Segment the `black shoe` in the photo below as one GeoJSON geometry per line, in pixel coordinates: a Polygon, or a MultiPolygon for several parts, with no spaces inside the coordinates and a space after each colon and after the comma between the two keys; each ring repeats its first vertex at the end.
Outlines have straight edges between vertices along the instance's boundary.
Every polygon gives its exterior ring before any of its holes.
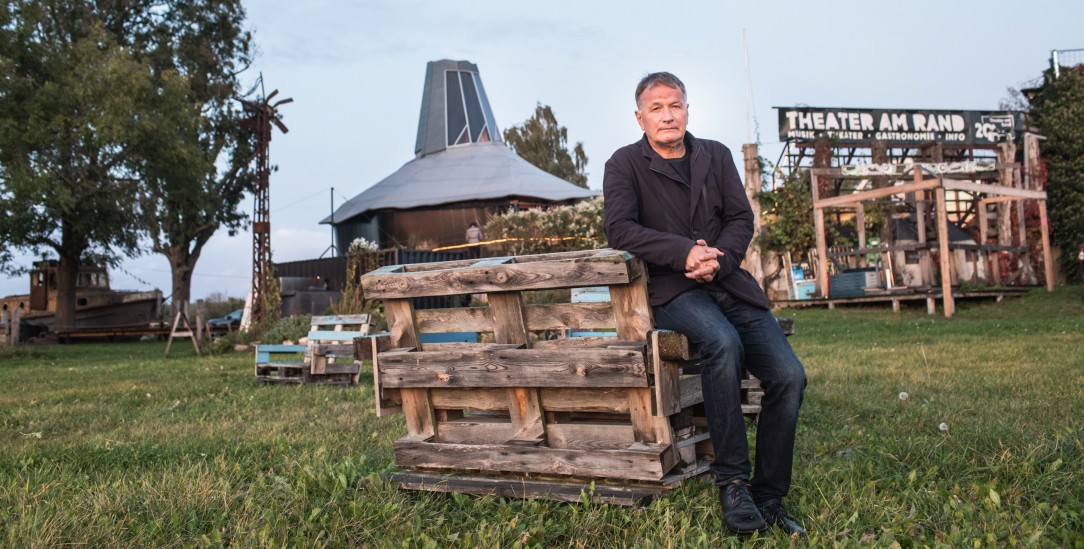
{"type": "Polygon", "coordinates": [[[761,513],[754,503],[750,492],[749,485],[745,479],[737,478],[720,487],[719,496],[724,518],[724,522],[727,528],[735,533],[746,534],[761,530],[765,527],[765,521],[761,513]]]}
{"type": "Polygon", "coordinates": [[[806,535],[806,530],[793,519],[787,512],[779,499],[772,499],[758,505],[759,510],[763,517],[767,525],[779,528],[786,532],[793,537],[795,536],[802,537],[806,535]]]}

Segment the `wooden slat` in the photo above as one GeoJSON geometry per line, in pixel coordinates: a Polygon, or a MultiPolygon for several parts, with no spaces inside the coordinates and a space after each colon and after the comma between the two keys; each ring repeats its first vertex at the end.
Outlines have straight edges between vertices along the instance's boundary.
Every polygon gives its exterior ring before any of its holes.
{"type": "Polygon", "coordinates": [[[679,382],[680,404],[682,409],[684,409],[703,402],[701,379],[699,375],[685,375],[680,377],[679,382]]]}
{"type": "Polygon", "coordinates": [[[655,498],[668,492],[673,488],[667,485],[653,486],[619,486],[593,482],[585,483],[572,480],[564,481],[498,477],[467,476],[459,475],[452,477],[445,475],[400,472],[391,474],[390,478],[403,489],[442,492],[453,492],[477,495],[489,495],[514,499],[537,498],[578,503],[588,494],[593,502],[624,506],[645,505],[655,498]]]}
{"type": "Polygon", "coordinates": [[[400,390],[406,422],[408,435],[425,437],[434,435],[436,422],[434,410],[429,398],[428,389],[405,388],[400,390]]]}
{"type": "Polygon", "coordinates": [[[391,344],[390,335],[384,334],[379,336],[360,338],[355,338],[355,360],[359,360],[358,356],[368,356],[372,363],[376,409],[376,417],[383,417],[402,412],[402,398],[398,389],[390,389],[383,386],[378,357],[379,353],[386,351],[391,344]],[[358,348],[363,345],[368,345],[368,351],[358,348]]]}
{"type": "Polygon", "coordinates": [[[506,389],[509,401],[508,411],[515,430],[513,438],[520,441],[530,441],[534,443],[540,443],[544,436],[544,430],[538,389],[533,387],[512,387],[506,389]]]}
{"type": "Polygon", "coordinates": [[[309,342],[325,341],[352,342],[356,337],[360,337],[366,335],[366,331],[343,331],[321,330],[315,330],[308,333],[308,338],[309,342]]]}
{"type": "Polygon", "coordinates": [[[656,336],[658,340],[657,347],[660,357],[665,360],[690,360],[690,352],[688,340],[686,336],[677,332],[666,330],[655,330],[656,336]]]}
{"type": "Polygon", "coordinates": [[[463,308],[433,309],[419,310],[415,312],[418,328],[422,333],[475,332],[493,332],[493,320],[488,307],[465,307],[463,308]]]}
{"type": "Polygon", "coordinates": [[[359,325],[364,325],[371,324],[370,315],[362,313],[357,314],[332,315],[328,316],[312,316],[310,322],[310,326],[359,325]]]}
{"type": "Polygon", "coordinates": [[[433,406],[440,409],[447,409],[497,411],[507,411],[509,406],[506,389],[502,388],[433,388],[430,393],[433,406]]]}
{"type": "Polygon", "coordinates": [[[548,447],[587,450],[601,449],[616,450],[625,449],[631,446],[635,441],[632,425],[626,424],[600,423],[589,422],[578,422],[574,423],[558,423],[546,425],[546,441],[548,447]]]}
{"type": "Polygon", "coordinates": [[[612,309],[616,321],[617,337],[623,340],[645,341],[648,333],[653,327],[653,321],[651,308],[648,302],[648,297],[646,276],[642,276],[626,284],[616,285],[610,287],[612,309]]]}
{"type": "Polygon", "coordinates": [[[616,337],[604,336],[592,336],[588,337],[575,337],[547,340],[542,340],[532,343],[532,348],[537,349],[576,349],[599,348],[611,348],[630,349],[638,347],[641,351],[644,346],[644,342],[618,340],[616,337]]]}
{"type": "Polygon", "coordinates": [[[864,201],[872,200],[889,196],[930,189],[939,187],[940,183],[937,178],[931,178],[904,184],[887,187],[821,199],[814,196],[814,209],[852,205],[864,201]]]}
{"type": "Polygon", "coordinates": [[[518,292],[493,292],[488,295],[489,310],[493,320],[493,330],[496,342],[503,344],[517,344],[524,345],[528,343],[528,334],[523,309],[522,294],[518,292]]]}
{"type": "Polygon", "coordinates": [[[526,307],[527,326],[532,331],[563,329],[601,329],[614,328],[616,325],[611,304],[605,303],[567,303],[532,305],[526,307]]]}
{"type": "Polygon", "coordinates": [[[391,339],[389,334],[385,333],[368,336],[358,337],[354,339],[354,359],[361,361],[373,359],[374,353],[383,352],[391,349],[391,339]]]}
{"type": "Polygon", "coordinates": [[[349,343],[333,343],[335,344],[321,343],[311,344],[309,348],[313,355],[320,355],[338,357],[348,357],[353,358],[354,352],[354,346],[352,338],[349,343]]]}
{"type": "Polygon", "coordinates": [[[499,351],[462,352],[444,351],[427,351],[407,353],[381,353],[379,357],[382,380],[385,387],[514,387],[520,386],[539,387],[647,387],[647,373],[642,352],[604,349],[587,349],[571,351],[522,349],[499,351]]]}
{"type": "Polygon", "coordinates": [[[451,342],[447,343],[424,343],[420,346],[422,351],[463,351],[468,352],[491,351],[517,349],[524,348],[523,344],[482,343],[457,342],[451,342]]]}
{"type": "MultiPolygon", "coordinates": [[[[493,320],[494,336],[497,343],[506,344],[527,345],[529,341],[521,292],[495,292],[488,295],[488,303],[493,320]]],[[[544,433],[543,424],[537,388],[526,386],[531,384],[524,383],[523,386],[515,386],[507,388],[508,409],[514,431],[512,438],[519,442],[528,441],[533,444],[541,443],[544,433]]]]}
{"type": "Polygon", "coordinates": [[[384,303],[385,314],[388,322],[388,331],[391,337],[390,346],[396,348],[419,347],[418,331],[412,302],[408,299],[386,299],[384,303]]]}
{"type": "Polygon", "coordinates": [[[385,299],[451,295],[474,293],[545,289],[618,284],[627,283],[630,279],[630,259],[593,256],[569,261],[552,261],[540,260],[522,264],[509,264],[460,267],[455,269],[412,272],[383,273],[374,271],[362,277],[362,286],[366,298],[385,299]]]}
{"type": "Polygon", "coordinates": [[[668,418],[655,416],[652,404],[652,392],[650,388],[629,388],[628,393],[629,409],[634,435],[637,441],[648,443],[670,444],[673,440],[673,433],[668,418]]]}
{"type": "Polygon", "coordinates": [[[660,350],[660,335],[658,331],[650,331],[649,346],[652,366],[655,378],[655,399],[656,403],[655,416],[667,416],[680,412],[680,387],[678,383],[681,367],[679,363],[661,358],[660,350]]]}
{"type": "Polygon", "coordinates": [[[677,463],[676,453],[667,451],[666,445],[638,445],[636,449],[614,450],[573,450],[509,444],[475,445],[428,442],[420,442],[415,438],[405,437],[394,444],[397,465],[406,468],[437,469],[457,471],[497,471],[519,473],[530,473],[630,480],[659,481],[677,463]]]}
{"type": "Polygon", "coordinates": [[[627,393],[626,389],[616,388],[600,388],[542,388],[540,397],[543,410],[547,412],[570,412],[574,411],[587,412],[604,412],[625,413],[629,412],[627,393]]]}
{"type": "Polygon", "coordinates": [[[479,420],[466,418],[447,422],[442,422],[437,425],[436,442],[463,444],[501,444],[514,437],[515,430],[509,421],[479,420]]]}
{"type": "Polygon", "coordinates": [[[965,181],[945,180],[943,184],[944,189],[949,190],[955,190],[999,196],[1008,196],[1026,199],[1047,199],[1047,192],[1041,191],[1017,188],[1003,185],[984,184],[965,181]]]}

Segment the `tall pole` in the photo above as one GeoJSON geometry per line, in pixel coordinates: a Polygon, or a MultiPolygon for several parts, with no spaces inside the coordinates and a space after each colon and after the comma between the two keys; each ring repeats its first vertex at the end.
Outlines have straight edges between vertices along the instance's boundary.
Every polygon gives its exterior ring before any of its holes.
{"type": "Polygon", "coordinates": [[[264,295],[267,281],[270,276],[270,261],[271,253],[269,199],[269,178],[270,174],[269,149],[273,124],[286,134],[289,130],[278,118],[276,107],[292,101],[292,99],[283,99],[271,105],[270,100],[278,93],[276,89],[258,103],[241,99],[242,104],[249,117],[243,123],[243,127],[253,130],[255,137],[256,180],[253,188],[255,199],[253,226],[253,246],[251,308],[251,322],[260,323],[269,312],[264,310],[264,295]]]}
{"type": "Polygon", "coordinates": [[[253,237],[252,316],[254,322],[262,321],[267,313],[264,309],[263,300],[266,280],[269,273],[270,251],[269,182],[270,167],[269,160],[269,145],[271,138],[271,130],[268,111],[262,108],[255,111],[256,141],[256,174],[253,237]]]}

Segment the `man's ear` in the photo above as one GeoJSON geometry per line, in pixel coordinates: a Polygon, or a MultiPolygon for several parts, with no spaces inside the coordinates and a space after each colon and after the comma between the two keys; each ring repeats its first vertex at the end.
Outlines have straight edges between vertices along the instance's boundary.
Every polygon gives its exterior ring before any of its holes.
{"type": "Polygon", "coordinates": [[[642,131],[646,131],[642,117],[638,109],[637,111],[633,111],[636,119],[639,126],[642,131]]]}

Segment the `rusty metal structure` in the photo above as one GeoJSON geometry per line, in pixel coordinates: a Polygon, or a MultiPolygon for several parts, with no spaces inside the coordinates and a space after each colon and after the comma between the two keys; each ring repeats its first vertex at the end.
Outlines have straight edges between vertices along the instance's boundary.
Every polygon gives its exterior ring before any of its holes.
{"type": "Polygon", "coordinates": [[[243,122],[243,126],[255,133],[255,144],[256,178],[253,191],[255,198],[254,215],[252,227],[253,234],[252,317],[252,322],[260,322],[266,313],[263,309],[262,296],[270,271],[271,263],[269,178],[271,169],[269,161],[269,148],[272,132],[272,124],[277,127],[285,134],[289,131],[279,118],[277,107],[293,101],[291,97],[271,103],[272,99],[279,93],[276,89],[258,101],[240,100],[248,117],[243,122]]]}

